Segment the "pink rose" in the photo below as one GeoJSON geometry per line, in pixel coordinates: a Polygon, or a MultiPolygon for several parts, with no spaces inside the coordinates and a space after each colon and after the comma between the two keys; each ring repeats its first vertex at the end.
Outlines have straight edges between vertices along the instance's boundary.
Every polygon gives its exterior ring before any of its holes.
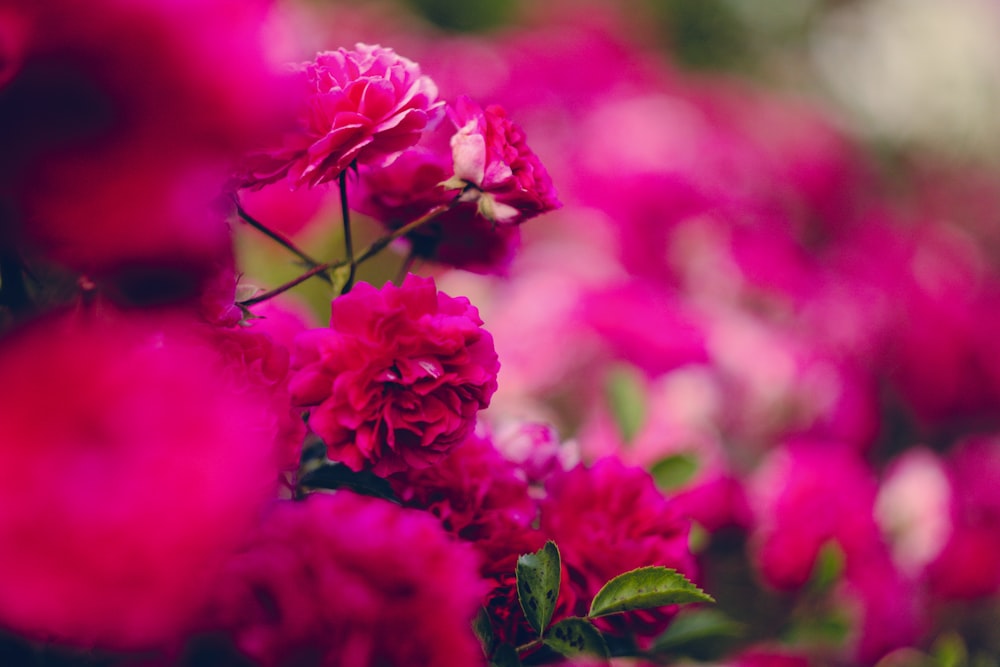
{"type": "Polygon", "coordinates": [[[297,131],[285,139],[283,146],[272,152],[253,156],[248,166],[250,174],[245,181],[245,186],[258,187],[287,177],[292,184],[313,186],[335,179],[352,164],[383,164],[419,141],[422,132],[436,117],[441,105],[437,101],[438,89],[429,77],[422,75],[418,64],[398,55],[392,49],[358,43],[353,50],[341,49],[317,54],[315,61],[302,65],[301,73],[306,103],[297,131]]]}
{"type": "Polygon", "coordinates": [[[309,408],[309,428],[324,440],[330,457],[357,470],[368,468],[382,476],[412,467],[423,468],[440,461],[471,432],[478,410],[487,407],[496,388],[499,364],[491,335],[484,330],[477,311],[465,298],[453,298],[438,292],[432,279],[409,275],[399,287],[388,283],[380,290],[363,283],[333,302],[330,328],[307,331],[297,337],[292,359],[292,404],[309,408]]]}
{"type": "MultiPolygon", "coordinates": [[[[356,210],[377,220],[392,231],[419,218],[437,206],[448,204],[455,196],[440,185],[452,175],[452,158],[449,151],[422,144],[402,153],[392,164],[382,167],[362,168],[351,194],[351,202],[356,210]]],[[[414,256],[476,273],[505,275],[520,243],[520,230],[514,225],[497,225],[480,215],[476,203],[462,202],[441,213],[432,221],[412,231],[407,237],[414,256]]]]}
{"type": "Polygon", "coordinates": [[[478,211],[488,220],[500,223],[519,223],[561,206],[548,173],[536,155],[527,145],[525,135],[521,127],[509,119],[502,107],[491,105],[482,109],[466,96],[458,99],[451,111],[451,117],[459,131],[451,138],[454,166],[454,181],[449,182],[449,186],[466,188],[469,192],[462,196],[478,202],[478,211]]]}
{"type": "Polygon", "coordinates": [[[378,500],[340,492],[312,495],[302,502],[279,501],[265,518],[250,545],[231,561],[218,582],[206,612],[206,626],[229,633],[236,647],[261,667],[296,665],[341,665],[353,667],[404,665],[412,667],[468,667],[486,663],[470,624],[486,588],[476,573],[476,560],[471,548],[451,540],[431,516],[378,500]]]}

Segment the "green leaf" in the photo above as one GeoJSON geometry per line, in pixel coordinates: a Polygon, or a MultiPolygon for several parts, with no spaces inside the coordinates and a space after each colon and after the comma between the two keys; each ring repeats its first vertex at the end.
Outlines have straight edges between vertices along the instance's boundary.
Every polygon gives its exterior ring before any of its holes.
{"type": "Polygon", "coordinates": [[[298,491],[305,492],[320,489],[332,490],[340,488],[346,488],[360,494],[376,497],[391,501],[397,504],[402,503],[386,480],[375,475],[369,471],[355,472],[345,465],[331,462],[324,462],[299,478],[298,491]]]}
{"type": "Polygon", "coordinates": [[[522,663],[514,646],[505,643],[498,646],[490,662],[491,667],[521,667],[522,663]]]}
{"type": "Polygon", "coordinates": [[[350,277],[351,269],[350,264],[344,264],[332,269],[331,274],[331,290],[334,295],[340,295],[347,283],[350,277]]]}
{"type": "Polygon", "coordinates": [[[654,651],[678,653],[689,647],[703,643],[718,645],[726,640],[740,637],[744,631],[744,627],[722,612],[715,609],[689,609],[677,616],[664,633],[657,638],[652,647],[654,651]]]}
{"type": "Polygon", "coordinates": [[[526,618],[533,629],[541,635],[551,620],[559,594],[561,567],[559,550],[554,542],[549,541],[535,554],[526,554],[519,557],[516,566],[516,580],[519,601],[526,618]]]}
{"type": "Polygon", "coordinates": [[[843,550],[837,542],[830,540],[822,545],[817,555],[810,578],[808,589],[814,593],[821,594],[829,590],[840,578],[844,570],[845,556],[843,550]]]}
{"type": "Polygon", "coordinates": [[[622,363],[614,366],[605,378],[605,396],[620,434],[626,444],[631,443],[646,421],[646,398],[645,385],[640,372],[630,365],[622,363]]]}
{"type": "Polygon", "coordinates": [[[473,629],[475,634],[479,640],[484,653],[488,657],[493,651],[496,640],[489,614],[484,607],[480,607],[476,616],[473,621],[473,629]]]}
{"type": "Polygon", "coordinates": [[[582,654],[594,655],[603,658],[609,658],[609,652],[606,644],[599,630],[587,618],[571,617],[562,620],[553,625],[544,640],[545,644],[565,656],[570,657],[582,654]]]}
{"type": "Polygon", "coordinates": [[[657,566],[651,566],[636,569],[618,576],[606,583],[593,599],[588,617],[592,618],[639,609],[648,609],[671,604],[679,604],[697,602],[714,602],[715,600],[675,570],[657,566]]]}
{"type": "Polygon", "coordinates": [[[963,638],[957,633],[952,631],[939,636],[934,642],[931,649],[934,665],[938,667],[961,667],[968,664],[968,652],[963,638]]]}
{"type": "Polygon", "coordinates": [[[695,457],[685,454],[675,454],[662,459],[652,466],[650,472],[654,479],[658,488],[665,491],[677,490],[691,480],[698,471],[699,463],[695,457]]]}

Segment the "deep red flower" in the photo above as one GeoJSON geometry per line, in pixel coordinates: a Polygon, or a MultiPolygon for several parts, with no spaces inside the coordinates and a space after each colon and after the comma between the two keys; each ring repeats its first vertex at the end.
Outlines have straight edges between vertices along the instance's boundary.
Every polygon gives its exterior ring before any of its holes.
{"type": "Polygon", "coordinates": [[[413,667],[465,667],[484,664],[483,655],[470,625],[484,591],[472,549],[451,540],[433,517],[377,500],[340,492],[312,495],[303,502],[280,501],[266,517],[251,544],[231,562],[218,581],[208,613],[208,625],[230,632],[237,648],[262,666],[318,664],[345,667],[376,667],[386,665],[413,667]]]}
{"type": "Polygon", "coordinates": [[[294,373],[291,381],[292,403],[309,409],[309,428],[326,442],[329,457],[357,470],[368,468],[382,476],[411,467],[422,469],[441,460],[470,434],[479,410],[486,407],[496,389],[499,364],[491,335],[483,329],[477,310],[464,298],[453,298],[438,292],[432,279],[409,275],[399,287],[388,283],[381,289],[362,283],[333,302],[330,328],[310,330],[297,337],[292,359],[294,373]]]}
{"type": "Polygon", "coordinates": [[[297,131],[288,136],[281,147],[251,158],[245,186],[258,187],[287,177],[291,184],[314,186],[337,178],[352,164],[382,164],[416,143],[429,123],[435,120],[441,106],[437,101],[437,87],[429,77],[422,75],[418,65],[387,48],[359,43],[353,50],[343,49],[319,53],[313,62],[302,65],[300,73],[306,103],[297,131]]]}

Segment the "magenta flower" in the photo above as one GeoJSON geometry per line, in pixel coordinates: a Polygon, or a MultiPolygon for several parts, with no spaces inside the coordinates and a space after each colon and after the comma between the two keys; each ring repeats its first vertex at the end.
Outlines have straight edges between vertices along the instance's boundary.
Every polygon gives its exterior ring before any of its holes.
{"type": "Polygon", "coordinates": [[[454,166],[454,177],[447,185],[453,188],[468,188],[463,197],[478,202],[478,211],[488,220],[501,223],[519,223],[561,206],[548,173],[535,154],[527,145],[524,133],[520,126],[509,119],[501,107],[493,104],[483,109],[465,96],[459,98],[451,111],[451,117],[459,131],[451,138],[454,166]]]}
{"type": "Polygon", "coordinates": [[[0,352],[0,402],[5,408],[0,431],[0,626],[29,638],[97,648],[133,649],[160,646],[182,634],[202,603],[204,588],[251,528],[261,508],[277,491],[275,432],[268,395],[230,375],[228,362],[189,320],[131,313],[111,316],[106,311],[81,318],[71,314],[49,315],[5,337],[0,352]]]}
{"type": "Polygon", "coordinates": [[[280,501],[266,517],[248,548],[233,559],[219,580],[206,613],[208,627],[229,632],[236,647],[260,666],[312,665],[442,667],[465,667],[486,662],[470,625],[485,589],[476,572],[476,559],[471,549],[449,538],[432,516],[347,492],[311,495],[303,502],[280,501]]]}
{"type": "Polygon", "coordinates": [[[490,576],[514,572],[518,555],[539,549],[544,541],[531,526],[537,516],[537,503],[530,496],[527,482],[519,475],[516,465],[505,459],[489,439],[473,434],[438,465],[416,470],[406,470],[391,477],[389,481],[405,506],[426,510],[438,518],[446,530],[462,539],[473,543],[481,555],[481,574],[490,576]]]}
{"type": "Polygon", "coordinates": [[[487,407],[496,388],[499,364],[491,335],[484,330],[477,311],[466,298],[453,298],[438,292],[432,279],[409,275],[399,287],[388,283],[380,290],[363,283],[333,302],[330,328],[307,331],[297,337],[292,359],[293,375],[290,385],[293,405],[309,408],[309,427],[326,442],[329,457],[357,470],[368,468],[382,476],[412,467],[423,468],[440,461],[471,432],[478,410],[487,407]]]}
{"type": "Polygon", "coordinates": [[[287,177],[292,184],[313,186],[335,179],[352,164],[383,164],[405,149],[416,144],[425,128],[435,119],[443,103],[437,103],[437,87],[429,77],[422,75],[418,65],[386,48],[358,43],[353,50],[341,49],[317,54],[315,61],[302,65],[301,74],[307,100],[297,131],[286,139],[283,146],[272,152],[255,156],[249,165],[250,174],[245,181],[245,186],[258,187],[287,177]]]}

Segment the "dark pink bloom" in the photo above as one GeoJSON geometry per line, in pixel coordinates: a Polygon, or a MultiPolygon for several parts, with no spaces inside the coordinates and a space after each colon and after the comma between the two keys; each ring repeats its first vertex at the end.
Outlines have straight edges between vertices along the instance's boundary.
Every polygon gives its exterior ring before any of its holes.
{"type": "Polygon", "coordinates": [[[411,467],[422,468],[440,461],[471,433],[478,410],[487,407],[496,387],[499,364],[490,334],[484,330],[477,310],[464,298],[453,298],[437,291],[433,280],[410,274],[399,287],[388,283],[380,290],[363,283],[333,302],[330,328],[307,331],[297,338],[292,360],[294,372],[291,382],[293,404],[309,409],[309,428],[326,442],[330,457],[357,470],[368,468],[382,476],[411,467]]]}
{"type": "Polygon", "coordinates": [[[135,314],[113,316],[103,313],[49,315],[5,337],[0,346],[0,403],[5,407],[0,434],[0,626],[28,637],[91,647],[134,649],[174,641],[200,605],[204,588],[255,519],[262,505],[278,491],[274,425],[268,414],[268,396],[227,375],[228,363],[190,321],[135,314]]]}
{"type": "MultiPolygon", "coordinates": [[[[482,556],[484,577],[513,572],[519,552],[514,545],[524,541],[515,539],[519,533],[533,533],[532,525],[537,516],[537,502],[530,497],[527,482],[518,475],[516,466],[503,458],[489,439],[473,434],[437,465],[427,468],[406,470],[391,477],[390,482],[405,506],[426,510],[439,519],[447,530],[462,539],[473,543],[482,556]]],[[[530,542],[539,544],[529,551],[537,550],[543,541],[539,535],[530,542]]]]}
{"type": "MultiPolygon", "coordinates": [[[[417,219],[438,206],[446,205],[456,196],[440,185],[453,174],[451,153],[426,145],[420,145],[404,152],[391,165],[361,169],[350,200],[354,208],[384,224],[391,231],[417,219]]],[[[407,235],[413,252],[418,257],[480,274],[505,274],[520,243],[520,230],[514,225],[497,225],[479,214],[476,204],[463,201],[407,235]]]]}
{"type": "Polygon", "coordinates": [[[280,149],[251,158],[245,186],[260,186],[287,177],[291,184],[313,186],[336,179],[352,164],[384,164],[400,152],[416,144],[425,128],[435,119],[441,106],[437,101],[437,87],[429,77],[422,75],[418,65],[387,48],[359,43],[352,51],[344,48],[317,54],[315,61],[302,65],[301,74],[306,104],[298,131],[288,137],[280,149]]]}
{"type": "Polygon", "coordinates": [[[462,183],[472,187],[462,197],[477,201],[479,213],[492,222],[503,223],[519,223],[561,206],[548,173],[536,155],[527,145],[525,135],[521,127],[509,119],[501,106],[491,105],[483,109],[467,97],[460,97],[454,105],[451,116],[458,130],[451,140],[455,177],[459,182],[448,184],[457,187],[462,183]]]}
{"type": "MultiPolygon", "coordinates": [[[[639,468],[627,467],[616,458],[605,458],[590,467],[578,466],[570,471],[553,474],[546,487],[548,494],[541,504],[541,530],[546,538],[554,540],[559,547],[571,588],[566,594],[577,601],[570,613],[584,615],[592,598],[607,581],[620,574],[639,567],[657,565],[675,569],[691,577],[695,575],[695,563],[688,544],[689,523],[656,488],[650,474],[639,468]]],[[[599,624],[611,631],[621,631],[625,626],[644,637],[652,637],[663,630],[673,615],[674,608],[669,607],[602,619],[599,624]]]]}
{"type": "Polygon", "coordinates": [[[419,667],[465,667],[485,664],[482,653],[470,625],[485,589],[477,574],[477,562],[471,549],[450,539],[433,517],[377,500],[340,492],[333,494],[314,494],[302,502],[280,501],[266,517],[250,545],[231,561],[218,582],[207,614],[209,626],[228,632],[239,650],[263,667],[310,664],[374,667],[392,665],[419,667]]]}

